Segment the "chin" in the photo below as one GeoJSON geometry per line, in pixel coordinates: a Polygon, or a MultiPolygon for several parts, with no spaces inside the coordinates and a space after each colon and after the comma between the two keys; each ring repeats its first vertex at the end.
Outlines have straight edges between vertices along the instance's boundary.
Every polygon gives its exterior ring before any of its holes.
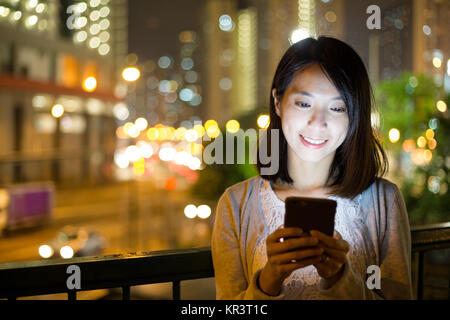
{"type": "Polygon", "coordinates": [[[307,162],[314,163],[318,163],[324,159],[324,157],[309,157],[301,156],[303,157],[299,157],[302,161],[307,162]]]}
{"type": "Polygon", "coordinates": [[[315,155],[314,152],[315,151],[307,150],[301,150],[297,152],[296,153],[297,157],[301,160],[305,162],[317,163],[321,161],[325,158],[328,156],[326,155],[325,155],[321,152],[316,151],[315,155]]]}

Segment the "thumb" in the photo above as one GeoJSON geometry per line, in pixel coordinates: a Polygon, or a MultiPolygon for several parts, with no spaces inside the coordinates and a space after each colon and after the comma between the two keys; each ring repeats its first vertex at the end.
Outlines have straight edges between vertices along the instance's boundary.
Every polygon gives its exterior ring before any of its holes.
{"type": "Polygon", "coordinates": [[[333,238],[340,240],[342,240],[342,237],[338,231],[334,230],[333,238]]]}

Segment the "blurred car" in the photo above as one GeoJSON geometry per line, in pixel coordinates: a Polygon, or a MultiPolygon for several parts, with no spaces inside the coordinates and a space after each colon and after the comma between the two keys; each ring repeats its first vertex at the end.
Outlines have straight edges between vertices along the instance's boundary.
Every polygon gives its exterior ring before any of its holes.
{"type": "Polygon", "coordinates": [[[40,246],[38,251],[40,256],[45,259],[54,258],[61,258],[68,259],[74,257],[88,256],[97,255],[103,251],[106,246],[106,241],[97,230],[89,227],[80,227],[66,226],[60,231],[58,233],[56,237],[48,242],[40,246]]]}
{"type": "Polygon", "coordinates": [[[38,182],[34,183],[25,183],[8,185],[0,189],[0,232],[6,232],[32,227],[40,226],[45,224],[51,220],[54,207],[54,196],[55,190],[53,182],[38,182]]]}

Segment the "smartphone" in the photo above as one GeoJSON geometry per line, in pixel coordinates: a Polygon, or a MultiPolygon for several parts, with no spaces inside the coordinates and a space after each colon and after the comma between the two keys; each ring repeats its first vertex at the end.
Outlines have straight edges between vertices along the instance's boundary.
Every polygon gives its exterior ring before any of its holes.
{"type": "Polygon", "coordinates": [[[294,197],[287,197],[285,200],[285,216],[284,227],[294,227],[301,228],[305,232],[309,232],[311,230],[317,230],[332,237],[334,232],[336,207],[338,203],[334,200],[322,198],[294,197]]]}

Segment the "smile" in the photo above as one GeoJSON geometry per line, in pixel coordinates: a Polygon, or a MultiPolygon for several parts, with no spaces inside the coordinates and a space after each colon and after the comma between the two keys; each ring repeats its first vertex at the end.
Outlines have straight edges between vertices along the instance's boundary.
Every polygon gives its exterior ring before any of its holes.
{"type": "Polygon", "coordinates": [[[300,134],[300,139],[305,146],[315,149],[320,148],[325,145],[328,140],[318,140],[305,137],[300,134]]]}

